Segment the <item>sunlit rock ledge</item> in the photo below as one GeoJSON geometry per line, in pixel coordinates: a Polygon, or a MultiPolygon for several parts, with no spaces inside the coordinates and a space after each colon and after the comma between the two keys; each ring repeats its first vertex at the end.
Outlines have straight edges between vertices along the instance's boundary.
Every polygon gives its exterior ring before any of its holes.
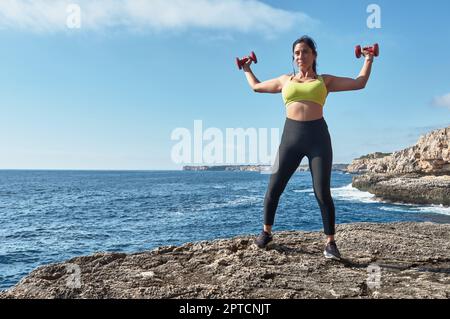
{"type": "Polygon", "coordinates": [[[274,233],[274,243],[266,249],[259,249],[253,243],[254,235],[244,235],[233,238],[187,243],[181,246],[167,246],[148,251],[131,254],[119,253],[97,253],[90,256],[77,257],[61,263],[39,267],[7,291],[0,292],[0,298],[277,298],[450,298],[450,224],[420,223],[391,223],[387,224],[367,223],[343,224],[337,226],[336,240],[344,258],[340,261],[327,260],[323,257],[324,237],[323,232],[284,231],[274,233]]]}

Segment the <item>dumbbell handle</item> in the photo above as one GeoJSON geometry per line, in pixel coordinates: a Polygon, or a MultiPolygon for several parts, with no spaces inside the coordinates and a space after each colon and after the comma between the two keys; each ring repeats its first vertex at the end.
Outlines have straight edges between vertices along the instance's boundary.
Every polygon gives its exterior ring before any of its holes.
{"type": "Polygon", "coordinates": [[[378,56],[379,54],[379,46],[376,42],[373,46],[369,47],[364,47],[362,49],[360,45],[357,45],[355,48],[355,56],[358,58],[360,58],[363,50],[366,50],[373,54],[374,56],[378,56]]]}
{"type": "Polygon", "coordinates": [[[252,51],[250,54],[250,56],[246,56],[240,59],[238,58],[236,58],[236,63],[239,69],[242,69],[245,63],[249,61],[247,60],[251,60],[255,62],[253,63],[257,63],[257,59],[255,53],[252,51]]]}

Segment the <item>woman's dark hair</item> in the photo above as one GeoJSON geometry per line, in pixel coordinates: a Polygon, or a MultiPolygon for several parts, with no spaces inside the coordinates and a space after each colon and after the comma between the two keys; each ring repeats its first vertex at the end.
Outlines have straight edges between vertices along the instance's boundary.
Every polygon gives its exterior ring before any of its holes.
{"type": "MultiPolygon", "coordinates": [[[[296,40],[295,41],[292,46],[292,53],[294,50],[296,45],[300,43],[304,43],[308,45],[312,50],[315,56],[317,57],[317,53],[316,44],[314,40],[310,37],[305,35],[300,38],[296,40]]],[[[315,60],[312,67],[315,73],[317,74],[316,68],[317,66],[316,60],[315,60]]],[[[295,68],[294,70],[294,75],[295,73],[295,68]]],[[[293,61],[294,59],[294,55],[293,57],[293,61]]]]}

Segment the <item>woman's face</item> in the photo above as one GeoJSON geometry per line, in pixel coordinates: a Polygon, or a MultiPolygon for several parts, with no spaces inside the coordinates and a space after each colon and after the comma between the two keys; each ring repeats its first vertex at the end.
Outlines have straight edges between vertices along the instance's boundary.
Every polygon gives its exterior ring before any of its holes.
{"type": "Polygon", "coordinates": [[[310,67],[311,69],[314,61],[316,57],[313,52],[311,48],[305,43],[301,42],[303,43],[298,43],[294,48],[294,60],[299,69],[303,71],[307,71],[310,67]]]}

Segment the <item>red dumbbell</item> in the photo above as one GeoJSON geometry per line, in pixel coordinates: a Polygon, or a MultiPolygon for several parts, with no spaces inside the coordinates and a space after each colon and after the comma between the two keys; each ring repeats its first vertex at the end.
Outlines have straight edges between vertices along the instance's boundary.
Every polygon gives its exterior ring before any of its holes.
{"type": "Polygon", "coordinates": [[[257,59],[255,53],[252,51],[250,54],[250,56],[246,56],[241,59],[237,58],[236,59],[236,63],[239,69],[242,69],[243,65],[249,60],[251,60],[255,63],[257,63],[257,59]]]}
{"type": "Polygon", "coordinates": [[[379,46],[376,42],[372,47],[367,47],[361,48],[360,44],[355,47],[355,56],[358,58],[360,58],[362,54],[362,50],[367,50],[375,56],[378,56],[379,54],[379,46]]]}

